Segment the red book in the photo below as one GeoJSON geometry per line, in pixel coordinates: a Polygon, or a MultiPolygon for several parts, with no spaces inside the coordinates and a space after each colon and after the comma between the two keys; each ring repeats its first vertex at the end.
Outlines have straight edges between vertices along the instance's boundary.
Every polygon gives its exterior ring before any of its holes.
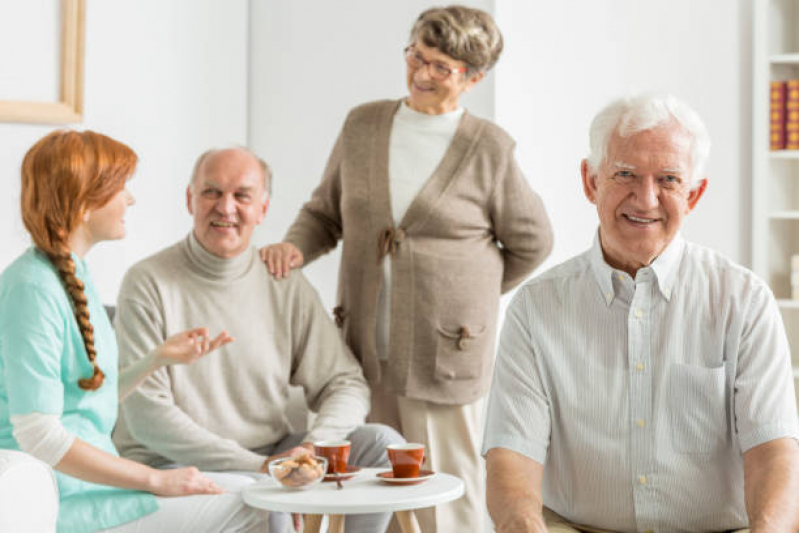
{"type": "Polygon", "coordinates": [[[777,81],[770,82],[770,150],[781,150],[786,148],[786,100],[787,86],[785,82],[777,81]]]}
{"type": "Polygon", "coordinates": [[[790,80],[786,82],[786,119],[785,123],[786,135],[786,149],[793,150],[799,150],[799,80],[790,80]]]}

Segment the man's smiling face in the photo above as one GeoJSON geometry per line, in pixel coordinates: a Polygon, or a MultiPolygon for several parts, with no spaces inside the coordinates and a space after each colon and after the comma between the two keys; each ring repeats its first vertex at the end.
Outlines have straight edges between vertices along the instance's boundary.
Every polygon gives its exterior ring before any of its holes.
{"type": "Polygon", "coordinates": [[[692,152],[691,139],[675,122],[623,137],[616,132],[611,137],[605,159],[596,171],[590,169],[586,161],[582,164],[583,186],[587,198],[596,205],[600,221],[600,238],[605,259],[612,267],[624,270],[634,276],[637,269],[648,265],[667,247],[679,230],[685,217],[694,207],[705,190],[706,180],[692,182],[692,152]]]}
{"type": "Polygon", "coordinates": [[[219,257],[226,258],[235,257],[249,248],[251,235],[256,226],[261,223],[266,213],[269,199],[265,197],[263,172],[257,160],[250,154],[242,150],[234,149],[215,151],[207,156],[202,163],[195,181],[187,188],[187,202],[188,208],[194,219],[194,235],[205,250],[219,257]]]}

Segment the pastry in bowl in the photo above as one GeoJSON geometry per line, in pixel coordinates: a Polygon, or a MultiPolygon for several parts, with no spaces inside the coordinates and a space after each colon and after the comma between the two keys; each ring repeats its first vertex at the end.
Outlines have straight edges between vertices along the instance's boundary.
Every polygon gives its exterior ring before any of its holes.
{"type": "Polygon", "coordinates": [[[327,460],[322,457],[315,457],[309,454],[304,454],[296,456],[277,459],[269,463],[269,474],[280,483],[283,487],[300,490],[307,489],[321,482],[327,469],[327,460]]]}

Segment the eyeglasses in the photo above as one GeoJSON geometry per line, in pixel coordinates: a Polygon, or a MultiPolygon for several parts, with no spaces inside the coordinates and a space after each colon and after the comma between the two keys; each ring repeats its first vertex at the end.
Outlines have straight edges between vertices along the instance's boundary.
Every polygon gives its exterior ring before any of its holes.
{"type": "Polygon", "coordinates": [[[451,74],[464,73],[468,71],[467,67],[453,68],[438,61],[429,61],[425,60],[421,53],[412,46],[407,46],[404,51],[406,62],[409,67],[416,69],[424,67],[428,67],[428,73],[433,80],[440,81],[445,81],[451,74]]]}

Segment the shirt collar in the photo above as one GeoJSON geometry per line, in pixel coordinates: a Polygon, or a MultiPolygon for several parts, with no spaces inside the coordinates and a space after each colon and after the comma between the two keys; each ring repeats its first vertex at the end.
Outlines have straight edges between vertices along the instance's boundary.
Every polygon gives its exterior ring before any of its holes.
{"type": "Polygon", "coordinates": [[[592,247],[589,252],[589,256],[590,264],[596,280],[598,284],[603,298],[608,306],[611,304],[615,295],[615,291],[612,280],[614,270],[605,262],[601,247],[599,233],[597,228],[592,247]]]}
{"type": "Polygon", "coordinates": [[[666,300],[669,302],[675,285],[680,263],[682,258],[685,246],[685,242],[681,235],[677,233],[670,243],[656,259],[652,262],[651,267],[658,281],[658,286],[661,293],[666,300]]]}
{"type": "Polygon", "coordinates": [[[193,231],[190,231],[184,248],[192,264],[208,277],[212,279],[223,280],[229,280],[236,279],[246,274],[253,262],[253,253],[249,249],[235,257],[231,258],[222,258],[208,252],[199,242],[196,238],[193,231]]]}
{"type": "Polygon", "coordinates": [[[78,278],[83,278],[87,273],[87,265],[85,259],[79,256],[73,252],[71,252],[71,257],[75,266],[75,273],[78,278]]]}
{"type": "MultiPolygon", "coordinates": [[[[660,293],[667,301],[670,301],[685,243],[679,232],[665,249],[652,263],[649,267],[657,280],[660,293]]],[[[593,273],[607,306],[611,304],[616,295],[616,290],[613,283],[613,274],[618,271],[608,265],[604,258],[599,237],[599,230],[596,231],[592,247],[589,252],[589,259],[593,273]]]]}

